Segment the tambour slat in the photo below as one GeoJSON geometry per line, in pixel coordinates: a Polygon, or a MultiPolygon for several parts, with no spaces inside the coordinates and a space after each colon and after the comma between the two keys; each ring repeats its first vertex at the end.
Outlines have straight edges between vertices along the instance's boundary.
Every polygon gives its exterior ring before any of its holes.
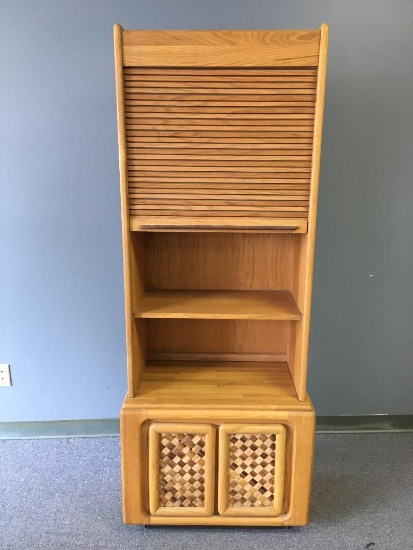
{"type": "MultiPolygon", "coordinates": [[[[140,159],[145,155],[152,158],[154,157],[160,159],[166,156],[176,158],[201,157],[205,160],[213,158],[216,156],[223,156],[230,160],[235,160],[241,157],[238,149],[232,149],[228,148],[224,149],[206,148],[200,151],[196,151],[191,147],[185,147],[181,146],[178,151],[171,149],[161,150],[152,146],[145,148],[128,148],[128,159],[140,159]]],[[[272,146],[273,154],[266,149],[249,149],[241,154],[253,161],[255,157],[262,160],[273,160],[287,156],[304,156],[311,157],[311,149],[308,147],[304,148],[302,147],[296,150],[291,148],[277,147],[272,146]]]]}
{"type": "MultiPolygon", "coordinates": [[[[127,124],[127,135],[129,130],[134,131],[150,130],[157,131],[204,131],[209,132],[213,131],[216,133],[227,132],[229,128],[237,134],[246,133],[257,134],[260,126],[269,131],[270,136],[272,130],[279,131],[293,131],[291,130],[312,132],[313,126],[305,121],[297,121],[295,124],[288,121],[280,121],[270,124],[257,124],[257,122],[251,121],[235,121],[229,120],[223,121],[218,124],[209,121],[202,124],[190,124],[188,120],[185,124],[173,124],[169,123],[165,124],[161,124],[158,122],[150,124],[137,124],[129,128],[127,124]]],[[[180,122],[176,120],[175,122],[180,122]]]]}
{"type": "Polygon", "coordinates": [[[131,207],[142,206],[165,208],[163,207],[175,208],[179,206],[180,209],[191,206],[197,206],[205,208],[205,206],[218,207],[227,206],[244,209],[255,207],[275,208],[280,211],[284,210],[287,211],[297,207],[300,210],[306,210],[308,207],[308,196],[306,200],[287,200],[283,201],[271,200],[264,196],[262,200],[254,200],[246,195],[240,198],[232,195],[232,200],[219,195],[211,199],[205,198],[201,199],[196,196],[189,196],[183,204],[182,197],[178,195],[173,198],[155,198],[151,197],[147,198],[136,198],[136,195],[129,198],[131,207]]]}
{"type": "Polygon", "coordinates": [[[157,164],[145,161],[135,164],[131,161],[129,165],[129,170],[133,172],[142,172],[149,175],[152,172],[164,172],[168,173],[175,172],[185,172],[187,177],[191,177],[191,173],[206,172],[213,172],[222,173],[230,172],[236,175],[238,174],[248,178],[250,174],[257,173],[270,173],[268,174],[311,172],[310,162],[305,165],[296,162],[292,163],[286,161],[282,166],[280,162],[274,164],[274,166],[264,166],[260,165],[252,166],[248,163],[241,165],[242,160],[235,163],[222,163],[220,166],[215,163],[199,165],[182,161],[177,161],[173,164],[168,161],[158,161],[157,164]]]}
{"type": "MultiPolygon", "coordinates": [[[[139,204],[139,203],[131,205],[131,207],[143,211],[149,211],[163,209],[173,209],[177,211],[185,211],[189,210],[196,211],[205,211],[211,206],[207,204],[201,205],[195,205],[185,201],[185,204],[139,204]]],[[[263,206],[259,205],[250,204],[246,206],[238,205],[233,206],[223,203],[218,205],[214,205],[214,210],[217,211],[253,212],[262,212],[263,206]]],[[[270,204],[266,206],[266,211],[271,212],[291,212],[298,213],[307,211],[307,207],[283,206],[273,206],[270,204]]]]}
{"type": "Polygon", "coordinates": [[[240,171],[253,172],[259,171],[275,173],[278,169],[284,171],[287,165],[288,169],[297,167],[300,172],[302,168],[306,168],[310,169],[310,161],[301,157],[294,157],[299,160],[290,160],[252,161],[248,159],[239,159],[235,161],[230,161],[223,159],[218,161],[213,159],[204,161],[177,159],[173,160],[164,160],[154,159],[146,160],[138,159],[140,160],[129,159],[129,170],[134,171],[154,170],[171,171],[180,171],[188,169],[188,171],[231,171],[235,168],[240,171]]]}
{"type": "Polygon", "coordinates": [[[243,78],[245,80],[254,77],[264,76],[265,77],[273,77],[286,75],[289,76],[293,75],[304,76],[317,76],[317,68],[313,67],[300,68],[276,67],[270,69],[260,69],[245,67],[237,69],[235,68],[215,68],[211,69],[205,68],[176,68],[170,69],[167,67],[158,68],[136,67],[124,67],[124,77],[132,75],[141,75],[149,78],[152,76],[160,76],[168,80],[172,77],[189,76],[187,77],[199,76],[200,78],[207,79],[223,76],[229,78],[236,76],[243,78]]]}
{"type": "Polygon", "coordinates": [[[264,95],[258,93],[258,89],[249,94],[246,90],[242,90],[242,94],[236,94],[232,91],[224,90],[222,94],[210,95],[214,92],[210,90],[198,93],[191,91],[184,93],[173,93],[169,88],[168,93],[148,93],[148,90],[142,90],[131,93],[125,95],[125,106],[137,106],[142,102],[149,101],[173,101],[184,102],[188,101],[205,102],[211,102],[211,104],[217,104],[223,102],[275,102],[290,102],[295,101],[311,103],[315,101],[315,89],[313,94],[289,94],[285,89],[278,94],[269,92],[268,94],[264,95]]]}
{"type": "Polygon", "coordinates": [[[142,138],[136,141],[145,141],[146,136],[151,137],[156,137],[162,141],[167,138],[171,138],[186,141],[184,138],[196,138],[190,141],[196,141],[204,143],[214,143],[216,147],[221,143],[231,143],[233,147],[240,142],[259,143],[278,142],[285,143],[289,142],[293,143],[297,140],[298,143],[303,142],[312,142],[312,131],[302,131],[298,130],[292,131],[287,128],[283,131],[251,131],[247,133],[243,133],[238,131],[225,130],[215,131],[217,130],[197,131],[182,131],[177,132],[172,130],[130,130],[128,133],[128,145],[132,144],[135,140],[132,138],[142,138]]]}
{"type": "Polygon", "coordinates": [[[252,68],[124,67],[126,129],[130,215],[135,219],[177,219],[201,218],[233,219],[238,218],[304,219],[308,216],[317,72],[315,68],[252,68]]]}
{"type": "MultiPolygon", "coordinates": [[[[198,186],[191,183],[182,183],[178,185],[168,183],[160,184],[155,190],[152,183],[135,183],[131,182],[129,188],[129,195],[146,196],[157,196],[161,194],[200,194],[205,193],[208,189],[218,190],[225,194],[234,195],[240,197],[244,194],[249,195],[253,195],[254,191],[260,191],[259,196],[275,195],[291,197],[300,196],[309,196],[309,189],[296,189],[291,185],[263,184],[242,184],[238,185],[234,184],[211,183],[198,186]]],[[[214,192],[214,197],[217,193],[218,192],[214,192]]],[[[204,196],[210,196],[210,193],[204,196]]]]}
{"type": "Polygon", "coordinates": [[[257,211],[245,210],[247,211],[239,210],[226,211],[222,210],[217,213],[210,207],[205,210],[200,210],[192,211],[191,209],[183,210],[174,210],[168,209],[146,211],[130,207],[130,212],[131,216],[138,216],[142,215],[149,216],[168,216],[185,217],[194,215],[199,216],[211,217],[211,215],[219,217],[248,217],[277,218],[293,218],[297,217],[308,218],[308,212],[293,212],[289,211],[285,212],[281,211],[268,211],[262,208],[255,210],[257,211]]]}
{"type": "MultiPolygon", "coordinates": [[[[234,193],[230,195],[223,193],[216,193],[204,194],[197,192],[199,193],[188,193],[188,200],[203,200],[212,201],[211,204],[215,204],[215,201],[219,200],[240,201],[254,201],[254,200],[279,202],[280,200],[284,203],[293,202],[308,202],[308,196],[302,195],[285,196],[274,194],[260,193],[259,195],[251,197],[251,192],[242,194],[234,193]]],[[[129,192],[129,199],[131,203],[134,201],[143,201],[143,203],[153,200],[162,202],[167,201],[174,201],[178,200],[182,203],[182,195],[179,193],[159,193],[156,189],[156,192],[149,193],[137,192],[129,192]]]]}
{"type": "Polygon", "coordinates": [[[151,197],[158,198],[179,196],[181,201],[182,195],[192,195],[190,198],[198,199],[199,197],[214,200],[218,197],[236,198],[241,200],[250,198],[253,200],[259,200],[263,197],[267,200],[308,200],[309,194],[309,190],[308,186],[292,186],[280,190],[273,188],[267,189],[270,184],[257,184],[250,186],[247,184],[234,185],[221,189],[222,185],[213,183],[205,185],[201,185],[185,183],[179,185],[169,184],[160,185],[155,191],[151,183],[146,184],[140,183],[133,185],[130,189],[130,198],[147,198],[151,197]],[[252,195],[254,191],[260,191],[256,195],[252,195]],[[211,193],[212,189],[215,192],[211,193]]]}
{"type": "Polygon", "coordinates": [[[269,176],[265,177],[255,174],[251,176],[245,175],[234,177],[234,174],[227,174],[229,173],[219,174],[215,173],[213,176],[207,175],[188,175],[187,177],[180,175],[166,175],[158,173],[142,174],[133,172],[129,174],[129,181],[141,182],[147,182],[150,180],[152,184],[189,182],[198,183],[220,182],[241,183],[283,183],[288,182],[297,185],[308,185],[310,178],[310,174],[306,175],[302,173],[276,174],[280,177],[269,176]]]}
{"type": "Polygon", "coordinates": [[[201,111],[211,111],[220,109],[224,112],[229,112],[236,109],[243,108],[244,110],[257,109],[261,111],[266,108],[272,109],[278,107],[278,109],[292,107],[296,108],[305,107],[315,109],[315,104],[314,100],[303,97],[298,101],[279,100],[259,101],[238,101],[239,98],[231,100],[220,100],[214,98],[207,102],[197,100],[191,101],[166,100],[161,98],[157,100],[152,99],[135,101],[130,101],[128,107],[128,116],[133,116],[133,113],[139,112],[143,109],[148,109],[150,112],[155,111],[159,111],[167,107],[171,107],[175,110],[186,111],[194,107],[201,111]]]}
{"type": "MultiPolygon", "coordinates": [[[[254,144],[254,150],[268,150],[291,149],[292,145],[296,149],[305,149],[312,150],[312,138],[275,138],[266,140],[251,138],[246,141],[237,141],[227,138],[223,138],[218,142],[210,138],[192,138],[168,137],[162,138],[151,136],[143,138],[135,137],[129,139],[127,150],[130,152],[142,148],[148,148],[169,149],[178,148],[182,150],[189,147],[192,149],[210,149],[211,147],[222,150],[233,150],[242,149],[247,151],[251,151],[251,144],[254,144]]],[[[245,151],[241,153],[244,155],[245,151]]]]}
{"type": "Polygon", "coordinates": [[[142,118],[136,119],[131,123],[126,123],[126,130],[143,130],[147,129],[170,130],[212,130],[217,131],[226,130],[230,127],[237,131],[257,131],[261,127],[269,127],[272,131],[288,129],[293,129],[299,131],[311,131],[313,127],[313,120],[293,119],[292,118],[272,120],[251,118],[247,120],[231,118],[227,119],[219,118],[204,120],[200,118],[193,120],[177,118],[171,119],[166,118],[160,119],[142,118]]]}
{"type": "Polygon", "coordinates": [[[308,151],[301,150],[300,153],[292,155],[257,155],[253,153],[246,154],[244,159],[239,160],[239,155],[237,155],[220,152],[213,154],[202,155],[200,154],[196,155],[193,151],[189,151],[184,155],[181,150],[179,154],[173,154],[173,152],[153,154],[140,153],[129,155],[129,165],[138,164],[142,165],[142,161],[149,161],[153,162],[163,160],[175,161],[184,160],[192,162],[203,162],[208,165],[208,163],[220,161],[228,162],[229,161],[238,161],[242,163],[250,163],[254,165],[254,161],[259,161],[259,165],[268,165],[272,166],[274,164],[265,164],[269,162],[273,163],[279,161],[288,161],[292,160],[307,161],[311,161],[311,155],[308,155],[308,151]]]}
{"type": "MultiPolygon", "coordinates": [[[[179,152],[172,149],[160,150],[152,148],[128,148],[128,159],[157,158],[172,158],[176,159],[183,158],[194,158],[200,160],[205,160],[212,159],[216,157],[223,157],[229,160],[235,160],[240,158],[239,149],[209,149],[195,150],[191,148],[180,148],[179,152]]],[[[270,155],[268,150],[264,149],[250,149],[244,152],[243,156],[250,160],[274,160],[281,157],[298,156],[311,157],[311,150],[307,149],[299,149],[296,151],[289,149],[284,149],[276,150],[274,155],[270,155]]]]}
{"type": "Polygon", "coordinates": [[[229,118],[235,115],[239,116],[243,115],[265,117],[271,115],[273,116],[291,114],[307,114],[314,115],[315,107],[311,105],[304,104],[304,106],[286,105],[273,106],[235,107],[230,108],[219,106],[197,107],[189,106],[183,107],[174,105],[172,106],[166,105],[144,105],[140,107],[130,108],[128,112],[128,120],[148,116],[147,113],[152,117],[172,116],[183,115],[177,118],[185,117],[190,118],[205,118],[204,115],[215,116],[219,118],[229,118]]]}
{"type": "MultiPolygon", "coordinates": [[[[303,95],[307,96],[314,97],[314,89],[308,86],[297,88],[292,87],[286,88],[280,88],[275,86],[270,88],[261,88],[257,83],[255,87],[251,85],[242,89],[241,87],[227,88],[216,87],[212,88],[190,87],[170,87],[166,89],[169,94],[182,95],[191,95],[198,94],[205,95],[209,94],[226,95],[248,95],[257,94],[258,90],[260,96],[271,95],[294,95],[299,96],[303,95]]],[[[138,91],[125,89],[125,98],[130,99],[137,98],[141,95],[160,94],[165,90],[165,85],[157,87],[150,87],[142,88],[138,91]]]]}
{"type": "Polygon", "coordinates": [[[189,75],[178,75],[174,74],[166,75],[139,75],[126,73],[124,77],[125,89],[132,86],[141,84],[148,85],[167,82],[171,85],[175,83],[178,85],[188,85],[192,83],[198,83],[203,87],[207,84],[210,88],[217,84],[225,87],[229,84],[239,84],[244,87],[249,83],[259,83],[267,86],[279,83],[296,83],[307,84],[316,82],[316,76],[309,76],[305,73],[304,75],[291,74],[274,75],[276,74],[254,75],[235,76],[228,74],[225,82],[212,73],[206,82],[204,73],[200,74],[189,75]],[[248,82],[245,81],[248,77],[248,82]]]}
{"type": "Polygon", "coordinates": [[[190,193],[209,192],[209,190],[215,190],[214,194],[221,189],[225,192],[232,192],[239,196],[244,193],[253,195],[256,190],[263,194],[272,192],[290,196],[296,194],[309,193],[309,184],[302,185],[301,182],[288,184],[266,183],[233,183],[211,182],[199,184],[195,182],[186,182],[176,183],[160,182],[154,190],[153,182],[131,182],[129,187],[132,194],[135,190],[138,192],[144,190],[156,193],[170,192],[183,193],[190,193]]]}
{"type": "Polygon", "coordinates": [[[226,81],[222,82],[216,81],[215,82],[198,80],[190,85],[186,82],[165,80],[161,82],[142,80],[137,82],[135,87],[135,82],[125,84],[125,93],[135,93],[137,85],[143,92],[153,93],[158,93],[166,89],[179,90],[176,92],[172,91],[172,93],[207,93],[211,89],[220,91],[217,93],[243,93],[243,90],[250,90],[253,94],[255,89],[259,89],[261,93],[271,93],[266,90],[273,90],[273,93],[306,93],[313,94],[313,88],[309,82],[288,82],[280,81],[266,82],[254,81],[240,82],[226,81]],[[230,88],[230,92],[221,92],[230,88]],[[282,92],[285,88],[289,92],[282,92]]]}
{"type": "MultiPolygon", "coordinates": [[[[145,116],[133,113],[129,115],[126,121],[127,128],[135,124],[144,123],[153,123],[156,118],[165,119],[165,124],[169,118],[175,120],[180,123],[180,119],[188,120],[189,119],[195,119],[199,120],[208,119],[216,120],[216,124],[227,122],[227,118],[231,121],[242,121],[239,123],[243,124],[245,120],[250,120],[257,125],[267,125],[278,124],[273,121],[284,120],[288,120],[292,121],[301,120],[314,120],[314,110],[301,112],[290,109],[286,112],[279,112],[275,109],[269,113],[255,112],[239,113],[234,116],[234,113],[216,112],[204,112],[200,110],[192,112],[184,112],[180,113],[174,112],[146,112],[145,116]],[[150,121],[147,120],[150,116],[150,121]]],[[[208,120],[208,124],[210,124],[211,120],[208,120]]],[[[156,121],[158,124],[160,121],[156,121]]]]}

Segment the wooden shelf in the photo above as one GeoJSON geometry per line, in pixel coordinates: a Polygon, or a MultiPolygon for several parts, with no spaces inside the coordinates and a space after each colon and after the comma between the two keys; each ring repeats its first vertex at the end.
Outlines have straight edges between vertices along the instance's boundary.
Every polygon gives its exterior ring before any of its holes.
{"type": "Polygon", "coordinates": [[[301,320],[301,313],[296,304],[292,295],[289,291],[265,291],[261,290],[247,291],[221,290],[158,290],[145,293],[134,312],[135,318],[162,319],[237,319],[260,320],[301,320]]]}
{"type": "Polygon", "coordinates": [[[288,218],[272,219],[247,217],[243,218],[237,217],[178,217],[156,216],[130,216],[130,231],[163,232],[163,231],[174,232],[223,232],[227,233],[236,232],[256,232],[271,233],[275,232],[284,233],[307,233],[307,218],[288,218]]]}
{"type": "Polygon", "coordinates": [[[126,406],[184,409],[182,408],[235,409],[276,410],[311,410],[311,403],[308,397],[303,401],[299,401],[297,396],[287,363],[266,362],[188,361],[150,361],[147,365],[137,395],[133,398],[127,398],[125,402],[126,406]]]}

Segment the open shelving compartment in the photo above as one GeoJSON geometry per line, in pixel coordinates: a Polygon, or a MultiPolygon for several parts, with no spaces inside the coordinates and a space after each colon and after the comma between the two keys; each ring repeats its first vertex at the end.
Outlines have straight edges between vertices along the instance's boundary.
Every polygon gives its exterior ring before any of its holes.
{"type": "Polygon", "coordinates": [[[180,400],[188,406],[221,406],[232,402],[233,406],[246,405],[265,407],[297,406],[297,400],[306,401],[305,383],[306,363],[300,365],[299,339],[303,323],[301,308],[305,308],[300,286],[300,272],[306,235],[290,233],[152,232],[132,232],[131,236],[132,248],[131,260],[135,265],[136,277],[133,304],[133,330],[136,334],[139,368],[133,367],[129,396],[137,398],[145,404],[151,401],[163,406],[180,400]]]}

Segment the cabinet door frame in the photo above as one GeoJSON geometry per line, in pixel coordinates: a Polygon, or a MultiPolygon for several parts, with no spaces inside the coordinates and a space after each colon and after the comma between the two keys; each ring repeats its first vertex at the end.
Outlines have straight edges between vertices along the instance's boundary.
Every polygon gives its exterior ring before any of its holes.
{"type": "Polygon", "coordinates": [[[194,423],[172,423],[167,422],[161,423],[152,423],[149,429],[149,509],[151,514],[155,516],[171,517],[184,516],[212,516],[214,512],[215,472],[215,454],[216,450],[215,439],[216,427],[210,424],[194,423]],[[177,434],[200,435],[205,435],[205,476],[204,507],[186,507],[160,506],[159,498],[160,490],[160,476],[159,453],[160,449],[159,440],[161,433],[177,434]]]}
{"type": "Polygon", "coordinates": [[[279,516],[283,511],[283,504],[284,494],[286,439],[286,429],[283,424],[222,424],[219,428],[219,443],[218,447],[219,451],[218,468],[218,511],[220,515],[227,516],[247,516],[254,517],[279,516]],[[229,440],[230,434],[256,434],[258,433],[275,435],[276,439],[276,449],[274,471],[274,496],[272,505],[264,507],[242,506],[237,507],[229,506],[229,468],[230,464],[229,447],[229,440]]]}

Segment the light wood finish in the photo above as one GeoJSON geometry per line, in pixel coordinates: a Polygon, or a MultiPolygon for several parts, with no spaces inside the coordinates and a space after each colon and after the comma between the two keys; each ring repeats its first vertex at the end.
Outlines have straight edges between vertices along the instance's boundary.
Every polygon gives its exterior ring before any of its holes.
{"type": "MultiPolygon", "coordinates": [[[[173,71],[169,71],[168,67],[151,68],[135,66],[131,71],[133,74],[128,78],[132,80],[139,79],[139,75],[150,75],[153,80],[164,80],[164,75],[176,76],[180,83],[187,80],[192,81],[194,76],[198,75],[198,68],[181,68],[173,67],[173,71]]],[[[297,76],[298,81],[312,80],[316,80],[318,71],[317,67],[309,68],[291,68],[286,67],[278,69],[277,75],[284,78],[288,81],[291,81],[291,77],[297,76]]],[[[230,68],[212,68],[209,72],[211,78],[217,75],[225,75],[230,74],[235,78],[239,78],[242,82],[245,77],[246,68],[242,66],[241,68],[232,67],[230,68]]],[[[262,69],[258,69],[252,68],[255,74],[261,80],[271,79],[266,68],[262,69]]],[[[205,75],[208,73],[208,69],[204,68],[205,75]]],[[[137,31],[130,31],[131,34],[137,31]]]]}
{"type": "Polygon", "coordinates": [[[122,486],[123,506],[123,518],[125,523],[138,523],[143,524],[148,523],[147,515],[146,496],[148,489],[146,481],[148,477],[147,474],[148,458],[149,454],[148,445],[147,425],[145,422],[147,418],[147,413],[143,410],[137,410],[124,406],[120,414],[121,456],[122,486]]]}
{"type": "Polygon", "coordinates": [[[294,30],[277,31],[161,31],[124,31],[124,66],[155,67],[228,67],[233,66],[272,67],[293,66],[304,67],[316,66],[318,62],[319,39],[320,35],[319,31],[309,30],[298,31],[294,30]]]}
{"type": "Polygon", "coordinates": [[[139,322],[139,332],[133,316],[133,310],[136,304],[143,294],[144,288],[143,259],[143,245],[142,236],[132,236],[129,230],[129,220],[128,175],[125,118],[125,103],[123,81],[123,28],[119,25],[115,25],[114,32],[115,63],[118,130],[119,160],[122,231],[124,278],[126,337],[128,385],[128,395],[132,396],[136,391],[145,366],[146,348],[145,326],[143,322],[139,322]]]}
{"type": "MultiPolygon", "coordinates": [[[[212,516],[214,509],[215,461],[215,430],[213,426],[208,424],[158,423],[154,423],[149,428],[149,509],[151,514],[164,517],[189,516],[195,517],[200,516],[212,516]],[[200,507],[168,506],[160,506],[160,489],[161,485],[160,474],[160,448],[159,441],[160,435],[165,433],[168,434],[184,434],[205,435],[205,453],[203,470],[204,486],[204,506],[200,507]]],[[[187,478],[187,482],[190,481],[190,474],[178,465],[177,471],[170,476],[175,477],[180,479],[187,478]]],[[[172,470],[172,459],[169,463],[172,470]]],[[[177,454],[181,457],[181,452],[177,454]]]]}
{"type": "Polygon", "coordinates": [[[246,410],[312,410],[308,396],[305,401],[298,401],[287,363],[256,362],[200,361],[149,361],[144,373],[138,393],[134,398],[125,402],[130,406],[142,408],[156,408],[175,409],[177,415],[179,410],[205,408],[221,410],[236,409],[241,405],[246,410]]]}
{"type": "MultiPolygon", "coordinates": [[[[328,27],[307,31],[124,31],[118,24],[115,28],[115,49],[128,371],[128,391],[121,414],[122,471],[124,522],[133,524],[274,526],[305,525],[308,521],[313,455],[315,414],[306,389],[311,300],[328,34],[328,27]],[[241,491],[227,494],[228,461],[239,451],[244,454],[258,443],[271,482],[265,496],[254,502],[240,500],[241,491]],[[179,469],[191,460],[189,447],[202,448],[208,437],[207,503],[195,490],[195,478],[182,500],[173,484],[165,489],[167,463],[171,458],[179,469]],[[271,477],[273,455],[276,459],[274,484],[271,477]],[[220,462],[219,481],[213,468],[220,462]],[[216,431],[221,432],[219,445],[215,444],[216,431]],[[275,454],[271,443],[276,436],[275,454]]],[[[263,475],[252,469],[252,480],[263,475]]]]}
{"type": "Polygon", "coordinates": [[[218,510],[220,515],[237,516],[278,516],[283,510],[286,434],[285,426],[279,424],[222,424],[219,429],[218,493],[218,510]],[[275,455],[273,461],[268,460],[270,452],[268,448],[263,449],[266,459],[258,453],[259,449],[251,453],[247,452],[243,458],[238,449],[235,457],[230,457],[230,438],[232,434],[246,435],[248,440],[248,434],[267,434],[275,436],[275,455]],[[260,478],[264,478],[268,485],[272,486],[272,503],[263,504],[261,499],[247,493],[247,489],[256,486],[256,490],[259,494],[259,487],[264,484],[260,483],[260,478]],[[246,493],[242,498],[247,501],[249,506],[231,506],[229,496],[231,485],[235,481],[246,493]],[[231,460],[240,460],[242,467],[242,475],[238,474],[237,467],[234,472],[231,468],[231,460]],[[252,460],[260,465],[257,471],[251,468],[252,460]],[[251,476],[254,485],[249,481],[251,476]],[[267,463],[267,469],[263,466],[267,463]]]}
{"type": "MultiPolygon", "coordinates": [[[[265,77],[258,69],[245,69],[244,73],[202,68],[189,70],[184,76],[181,69],[170,68],[153,75],[154,68],[125,67],[126,128],[128,151],[129,209],[133,224],[138,230],[173,229],[179,230],[216,227],[221,230],[245,230],[262,217],[269,221],[262,230],[303,231],[308,214],[311,165],[311,142],[314,126],[316,79],[312,69],[267,69],[265,77]],[[183,146],[188,137],[204,145],[209,143],[211,148],[197,151],[191,147],[167,148],[169,139],[180,139],[183,146]],[[262,139],[249,145],[249,151],[237,148],[241,140],[251,137],[262,139]],[[292,137],[287,150],[277,146],[292,137]],[[185,193],[171,183],[186,184],[185,193]],[[275,138],[271,151],[260,146],[270,143],[275,138]],[[216,183],[215,192],[211,194],[209,185],[216,183]],[[274,220],[278,218],[289,218],[289,223],[274,220]],[[299,142],[302,137],[308,138],[308,144],[299,142]],[[149,148],[147,139],[154,139],[149,148]],[[293,224],[291,218],[302,221],[293,224]],[[191,225],[188,218],[195,218],[191,225]]],[[[241,41],[251,36],[247,33],[231,33],[241,41]]],[[[256,36],[268,44],[263,33],[256,36]]],[[[193,39],[185,33],[188,41],[187,50],[193,39]]]]}
{"type": "Polygon", "coordinates": [[[144,294],[140,302],[134,311],[135,318],[170,319],[235,319],[258,320],[301,320],[301,314],[290,292],[286,291],[250,291],[222,290],[218,291],[208,290],[162,290],[160,291],[150,291],[144,294]]]}
{"type": "Polygon", "coordinates": [[[284,353],[249,353],[239,353],[209,352],[153,352],[149,351],[147,355],[148,361],[192,361],[199,362],[203,361],[226,362],[241,362],[245,361],[250,362],[269,362],[282,363],[287,362],[287,355],[284,353]]]}
{"type": "MultiPolygon", "coordinates": [[[[205,289],[261,289],[266,290],[275,288],[288,289],[293,278],[294,244],[298,236],[291,235],[211,234],[180,234],[160,233],[146,235],[145,248],[146,282],[149,289],[172,289],[176,288],[205,289]]],[[[148,322],[148,353],[196,352],[204,354],[219,353],[226,356],[232,355],[231,359],[236,360],[243,354],[252,360],[252,354],[283,355],[285,360],[288,345],[289,327],[287,323],[267,322],[263,323],[223,321],[218,323],[210,321],[185,321],[171,322],[166,321],[148,322]]]]}
{"type": "Polygon", "coordinates": [[[317,94],[311,183],[310,206],[308,224],[308,233],[303,238],[296,251],[297,257],[296,261],[297,267],[294,285],[292,290],[303,316],[301,322],[292,328],[290,346],[289,363],[299,399],[304,399],[306,392],[311,310],[316,227],[320,166],[325,89],[327,62],[328,34],[329,30],[327,25],[322,25],[321,32],[319,71],[317,86],[317,94]]]}
{"type": "MultiPolygon", "coordinates": [[[[307,133],[295,132],[273,132],[269,135],[260,136],[268,138],[264,140],[255,135],[253,131],[243,135],[235,142],[232,138],[235,137],[231,131],[223,131],[218,135],[216,131],[201,138],[191,133],[188,134],[182,133],[178,138],[174,132],[167,132],[162,135],[164,139],[160,141],[161,134],[157,132],[151,132],[145,131],[145,133],[141,132],[134,132],[135,139],[129,139],[128,150],[132,152],[138,149],[152,148],[163,149],[190,148],[194,150],[201,149],[226,149],[230,151],[237,149],[241,149],[245,152],[251,149],[251,144],[255,145],[256,151],[267,151],[275,147],[280,151],[285,149],[290,150],[293,143],[294,149],[298,150],[312,148],[312,136],[307,133]],[[146,137],[146,141],[138,140],[142,137],[146,137]],[[217,144],[216,137],[221,137],[217,144]]],[[[263,102],[264,105],[269,103],[263,102]]]]}
{"type": "Polygon", "coordinates": [[[126,399],[122,411],[126,432],[129,436],[127,452],[123,452],[124,504],[124,514],[125,522],[130,524],[173,525],[261,526],[300,526],[308,524],[309,514],[309,499],[311,492],[312,464],[313,459],[315,415],[310,403],[310,411],[291,411],[247,410],[241,409],[227,410],[213,409],[148,409],[144,414],[146,421],[142,421],[142,410],[136,405],[136,399],[126,399]],[[208,517],[161,517],[149,514],[149,502],[143,502],[139,488],[139,464],[142,468],[143,481],[148,477],[148,465],[142,462],[142,444],[146,444],[146,453],[148,457],[148,424],[153,422],[172,423],[207,423],[217,427],[225,423],[240,424],[280,424],[286,427],[286,468],[284,504],[283,511],[278,517],[234,517],[215,515],[208,517]],[[139,426],[141,437],[137,437],[136,426],[139,426]]]}
{"type": "Polygon", "coordinates": [[[291,232],[298,233],[304,233],[307,229],[307,220],[297,219],[280,220],[274,219],[270,220],[256,219],[250,217],[243,219],[220,217],[219,219],[210,217],[198,218],[192,216],[183,218],[178,220],[174,217],[162,216],[163,217],[154,216],[148,217],[134,216],[130,218],[131,231],[174,232],[202,231],[207,232],[255,232],[276,233],[280,232],[285,233],[291,232]]]}
{"type": "Polygon", "coordinates": [[[251,355],[256,354],[260,355],[265,354],[277,355],[281,354],[287,358],[288,344],[290,337],[290,322],[278,321],[221,320],[163,319],[146,319],[148,354],[155,353],[168,353],[235,354],[251,355]]]}
{"type": "Polygon", "coordinates": [[[162,232],[145,234],[145,268],[146,288],[149,290],[164,289],[223,290],[291,290],[294,273],[294,254],[296,243],[302,236],[287,234],[269,234],[203,233],[195,232],[182,234],[162,232]]]}

